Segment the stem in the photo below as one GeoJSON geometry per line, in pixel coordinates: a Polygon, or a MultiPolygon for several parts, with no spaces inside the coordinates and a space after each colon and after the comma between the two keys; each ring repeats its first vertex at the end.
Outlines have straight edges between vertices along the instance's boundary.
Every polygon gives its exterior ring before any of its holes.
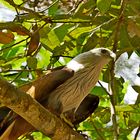
{"type": "Polygon", "coordinates": [[[135,135],[134,140],[136,140],[140,131],[140,125],[137,130],[135,135]]]}
{"type": "Polygon", "coordinates": [[[111,95],[110,94],[106,89],[101,83],[102,82],[98,81],[99,84],[107,94],[107,96],[108,94],[110,98],[111,95]]]}
{"type": "Polygon", "coordinates": [[[111,75],[111,84],[110,82],[112,92],[110,96],[111,104],[111,118],[113,123],[114,135],[114,140],[118,140],[119,133],[118,130],[118,126],[116,116],[116,111],[115,107],[116,103],[116,94],[115,87],[115,83],[114,79],[115,81],[114,76],[114,63],[112,63],[111,72],[110,71],[111,75]]]}
{"type": "MultiPolygon", "coordinates": [[[[110,84],[112,93],[111,93],[110,97],[111,103],[111,118],[113,123],[114,135],[114,140],[118,140],[119,133],[118,131],[118,127],[116,115],[116,111],[115,106],[117,103],[117,94],[115,88],[115,80],[114,75],[115,77],[114,69],[115,65],[113,61],[111,64],[110,72],[111,80],[110,84]]],[[[121,25],[124,20],[124,16],[123,16],[125,4],[125,0],[121,0],[121,4],[119,5],[121,5],[120,14],[118,21],[116,25],[116,30],[114,40],[113,49],[112,49],[114,53],[116,53],[118,45],[119,30],[120,30],[121,25]]]]}
{"type": "Polygon", "coordinates": [[[59,0],[57,0],[52,3],[52,4],[42,11],[40,12],[42,13],[46,11],[50,8],[54,6],[58,1],[59,3],[59,0]]]}

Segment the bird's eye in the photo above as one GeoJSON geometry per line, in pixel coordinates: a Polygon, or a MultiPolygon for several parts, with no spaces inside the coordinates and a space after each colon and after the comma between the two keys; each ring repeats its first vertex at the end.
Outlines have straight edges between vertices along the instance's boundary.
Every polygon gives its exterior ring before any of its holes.
{"type": "Polygon", "coordinates": [[[107,54],[107,50],[103,49],[102,48],[101,53],[105,54],[106,52],[107,54]]]}

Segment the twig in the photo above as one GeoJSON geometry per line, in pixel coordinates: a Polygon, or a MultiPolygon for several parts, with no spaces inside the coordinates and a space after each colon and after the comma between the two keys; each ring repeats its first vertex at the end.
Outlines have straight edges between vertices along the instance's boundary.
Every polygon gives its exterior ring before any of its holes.
{"type": "Polygon", "coordinates": [[[52,3],[52,4],[42,11],[40,12],[43,13],[44,12],[53,6],[58,2],[60,1],[58,0],[57,0],[52,3]]]}
{"type": "Polygon", "coordinates": [[[77,0],[77,4],[76,2],[74,7],[73,5],[73,8],[66,14],[71,14],[71,16],[74,12],[77,13],[75,11],[77,10],[79,6],[83,1],[84,0],[79,0],[78,2],[77,0]]]}
{"type": "Polygon", "coordinates": [[[116,26],[116,30],[114,38],[113,51],[114,52],[118,51],[117,50],[118,44],[118,40],[120,27],[122,23],[124,20],[124,15],[122,14],[124,14],[125,0],[121,0],[121,4],[120,15],[116,26]]]}
{"type": "Polygon", "coordinates": [[[140,50],[140,46],[135,46],[135,48],[124,48],[118,52],[117,53],[117,57],[119,57],[122,53],[127,52],[131,52],[135,50],[140,50]]]}
{"type": "Polygon", "coordinates": [[[52,23],[92,23],[94,21],[90,20],[84,20],[72,19],[68,19],[64,20],[63,18],[63,20],[59,19],[61,20],[53,19],[52,18],[52,23]]]}
{"type": "Polygon", "coordinates": [[[40,31],[44,26],[48,24],[48,22],[45,22],[44,24],[32,33],[32,35],[33,35],[40,31]]]}
{"type": "Polygon", "coordinates": [[[10,69],[12,70],[1,71],[0,73],[15,72],[23,72],[28,71],[26,72],[39,71],[49,71],[47,70],[43,69],[45,70],[41,69],[10,69]]]}
{"type": "Polygon", "coordinates": [[[0,51],[2,51],[10,48],[23,42],[29,39],[31,37],[27,37],[27,38],[20,41],[16,43],[2,49],[0,51]]]}
{"type": "Polygon", "coordinates": [[[106,89],[101,83],[102,82],[98,81],[99,84],[108,95],[110,96],[110,94],[106,89]]]}
{"type": "Polygon", "coordinates": [[[140,131],[140,126],[139,126],[134,137],[134,140],[137,140],[138,135],[140,131]]]}
{"type": "MultiPolygon", "coordinates": [[[[101,24],[93,29],[91,35],[95,33],[95,31],[99,30],[102,26],[107,25],[114,20],[116,19],[114,18],[111,19],[101,24]]],[[[92,22],[93,22],[93,21],[92,20],[92,22]]]]}
{"type": "Polygon", "coordinates": [[[52,56],[52,58],[60,57],[73,58],[75,57],[70,56],[58,55],[54,55],[56,56],[52,56]]]}
{"type": "MultiPolygon", "coordinates": [[[[22,70],[19,74],[18,72],[18,75],[9,83],[12,83],[20,77],[23,72],[22,70]]],[[[27,66],[27,65],[23,68],[25,69],[27,66]]]]}
{"type": "Polygon", "coordinates": [[[15,4],[14,1],[8,0],[4,0],[7,2],[12,6],[15,8],[18,8],[16,9],[22,10],[27,12],[32,13],[37,16],[40,17],[42,15],[39,15],[39,13],[33,11],[33,10],[23,7],[20,5],[15,4]]]}

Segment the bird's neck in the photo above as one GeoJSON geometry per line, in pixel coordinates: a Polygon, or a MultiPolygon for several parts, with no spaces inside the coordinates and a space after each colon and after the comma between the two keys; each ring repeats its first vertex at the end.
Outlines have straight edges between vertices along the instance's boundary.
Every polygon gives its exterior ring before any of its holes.
{"type": "Polygon", "coordinates": [[[82,64],[74,60],[72,60],[67,64],[67,68],[69,68],[73,70],[75,71],[73,72],[76,72],[84,68],[85,66],[82,64]]]}
{"type": "Polygon", "coordinates": [[[95,65],[97,66],[92,66],[86,67],[80,70],[75,73],[75,77],[77,74],[77,79],[83,83],[82,85],[85,86],[83,85],[87,86],[87,84],[89,88],[90,88],[95,85],[98,80],[100,73],[103,67],[101,66],[103,65],[95,65]]]}

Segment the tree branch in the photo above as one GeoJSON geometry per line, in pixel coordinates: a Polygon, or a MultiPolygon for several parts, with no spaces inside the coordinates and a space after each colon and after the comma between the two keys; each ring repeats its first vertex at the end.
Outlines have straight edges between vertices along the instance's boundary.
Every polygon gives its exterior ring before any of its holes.
{"type": "MultiPolygon", "coordinates": [[[[4,105],[11,109],[15,112],[21,116],[34,127],[38,130],[42,132],[46,135],[50,137],[55,140],[61,140],[59,139],[68,140],[84,140],[85,138],[81,136],[81,135],[74,131],[67,125],[58,118],[53,114],[47,110],[42,106],[34,99],[29,95],[22,91],[18,89],[14,86],[6,81],[0,78],[0,102],[4,105]]],[[[0,138],[1,140],[3,139],[1,138],[0,138]]]]}
{"type": "MultiPolygon", "coordinates": [[[[115,75],[114,70],[115,65],[114,62],[112,62],[110,70],[111,80],[111,84],[110,82],[112,94],[110,95],[111,107],[111,118],[113,123],[114,135],[114,140],[118,140],[119,134],[117,120],[116,115],[116,111],[115,107],[117,102],[116,100],[117,94],[115,88],[115,77],[114,79],[115,75]]],[[[118,21],[116,25],[116,30],[114,40],[113,48],[113,52],[116,53],[118,47],[118,43],[119,31],[122,23],[124,19],[123,13],[124,11],[125,4],[125,0],[121,0],[120,6],[121,4],[120,15],[118,21]]]]}

